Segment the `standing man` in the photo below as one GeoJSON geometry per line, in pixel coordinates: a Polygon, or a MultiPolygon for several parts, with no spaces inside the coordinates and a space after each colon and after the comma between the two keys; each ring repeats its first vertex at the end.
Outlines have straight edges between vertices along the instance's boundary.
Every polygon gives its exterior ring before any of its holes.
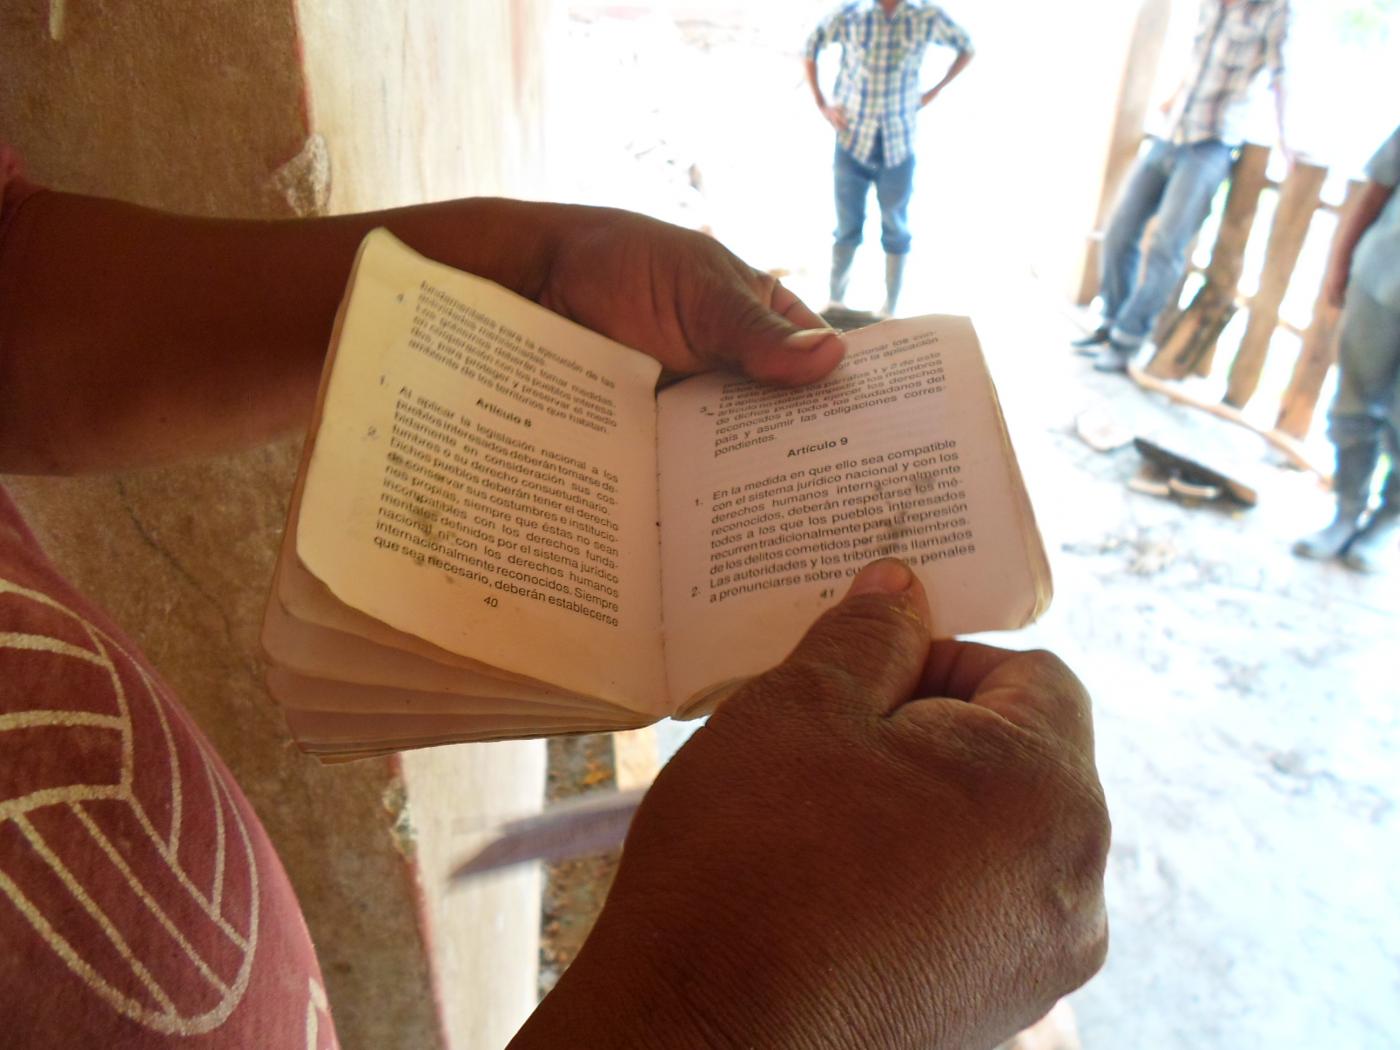
{"type": "Polygon", "coordinates": [[[1098,354],[1094,367],[1101,371],[1125,371],[1152,329],[1183,273],[1188,245],[1208,215],[1214,195],[1231,170],[1235,149],[1243,140],[1243,125],[1252,85],[1265,66],[1270,70],[1280,148],[1291,163],[1285,132],[1284,44],[1291,15],[1289,0],[1202,0],[1190,62],[1180,86],[1162,108],[1169,118],[1166,136],[1155,140],[1131,171],[1102,244],[1100,296],[1103,308],[1103,322],[1094,332],[1072,344],[1081,352],[1098,354]],[[1156,224],[1140,273],[1141,243],[1146,226],[1155,216],[1156,224]]]}
{"type": "Polygon", "coordinates": [[[1321,531],[1299,540],[1292,549],[1300,556],[1323,559],[1339,556],[1347,566],[1361,572],[1379,572],[1400,530],[1400,192],[1400,131],[1398,127],[1366,166],[1368,181],[1356,207],[1349,213],[1330,259],[1324,286],[1329,303],[1343,308],[1339,341],[1339,383],[1329,417],[1329,436],[1337,453],[1333,483],[1337,504],[1335,520],[1321,531]],[[1367,514],[1375,473],[1383,449],[1390,458],[1379,507],[1367,514]]]}
{"type": "Polygon", "coordinates": [[[914,168],[913,142],[918,111],[931,102],[970,62],[974,54],[969,36],[936,5],[919,0],[862,0],[844,5],[820,23],[807,40],[805,69],[818,109],[837,132],[834,167],[837,221],[829,292],[833,307],[842,305],[855,252],[862,239],[866,203],[871,185],[875,186],[882,219],[881,242],[886,254],[886,300],[880,312],[885,317],[894,315],[911,240],[907,220],[914,168]],[[930,44],[951,46],[957,54],[943,78],[928,91],[920,92],[920,70],[924,54],[930,44]],[[835,43],[843,48],[833,105],[828,103],[818,81],[817,58],[824,46],[835,43]]]}

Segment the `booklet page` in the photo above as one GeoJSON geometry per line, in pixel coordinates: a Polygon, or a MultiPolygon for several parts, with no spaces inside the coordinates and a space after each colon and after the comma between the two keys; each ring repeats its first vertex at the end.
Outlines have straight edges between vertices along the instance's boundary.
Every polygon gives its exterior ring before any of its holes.
{"type": "Polygon", "coordinates": [[[680,701],[722,680],[758,673],[782,658],[818,613],[838,600],[859,568],[877,557],[898,556],[914,566],[931,594],[936,631],[943,635],[1021,626],[1040,610],[1044,561],[975,333],[966,317],[928,317],[882,323],[849,336],[850,353],[838,372],[821,383],[796,390],[765,387],[730,377],[703,376],[662,392],[659,421],[662,507],[663,606],[670,685],[680,701]]]}
{"type": "Polygon", "coordinates": [[[342,601],[399,630],[502,669],[649,712],[665,704],[660,652],[653,393],[657,364],[489,283],[419,257],[382,230],[363,247],[321,409],[297,524],[296,555],[342,601]]]}

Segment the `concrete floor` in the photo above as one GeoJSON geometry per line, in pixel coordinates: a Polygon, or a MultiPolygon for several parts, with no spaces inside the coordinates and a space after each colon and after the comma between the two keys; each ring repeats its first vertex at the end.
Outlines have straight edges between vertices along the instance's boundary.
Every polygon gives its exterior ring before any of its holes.
{"type": "Polygon", "coordinates": [[[1107,456],[1089,450],[1071,431],[1075,410],[1107,396],[1128,417],[1150,428],[1161,413],[1198,420],[1127,388],[1127,380],[1100,376],[1061,351],[1065,331],[1050,322],[1023,343],[996,343],[1016,360],[1015,382],[1003,365],[1001,386],[1057,577],[1057,600],[1043,621],[1005,643],[1050,647],[1077,669],[1095,697],[1099,763],[1116,825],[1108,881],[1113,940],[1107,967],[1074,1001],[1086,1048],[1400,1047],[1400,688],[1393,669],[1400,624],[1400,568],[1388,578],[1362,578],[1337,565],[1303,562],[1287,552],[1293,537],[1327,518],[1330,500],[1308,476],[1265,466],[1259,506],[1246,512],[1187,507],[1127,490],[1138,457],[1131,448],[1107,456]]]}
{"type": "MultiPolygon", "coordinates": [[[[922,131],[915,200],[916,239],[901,313],[956,312],[974,316],[992,364],[1056,576],[1056,600],[1040,624],[993,643],[1053,649],[1077,669],[1095,696],[1099,761],[1116,824],[1107,885],[1114,937],[1106,969],[1073,999],[1086,1050],[1211,1050],[1400,1047],[1400,681],[1395,671],[1400,629],[1400,574],[1364,579],[1336,565],[1302,562],[1288,554],[1292,539],[1328,518],[1329,497],[1310,476],[1276,467],[1257,449],[1260,501],[1254,510],[1188,507],[1128,490],[1139,459],[1132,449],[1100,455],[1077,438],[1073,422],[1083,410],[1105,407],[1133,427],[1210,425],[1138,391],[1126,378],[1097,375],[1065,345],[1076,332],[1061,299],[1030,275],[1021,222],[1004,222],[1008,201],[1025,214],[1037,187],[1006,167],[940,153],[944,143],[974,141],[976,113],[952,105],[922,131]]],[[[585,22],[573,29],[591,79],[575,128],[591,162],[578,199],[645,207],[675,221],[706,224],[753,263],[774,269],[814,306],[822,304],[830,224],[829,135],[811,107],[794,55],[753,34],[711,33],[701,48],[666,27],[585,22]],[[707,87],[671,105],[664,90],[639,94],[627,86],[668,67],[707,87]],[[696,110],[740,115],[762,98],[762,126],[740,120],[714,136],[696,110]],[[598,139],[598,92],[624,135],[598,139]],[[702,192],[692,186],[691,164],[703,173],[702,192]],[[762,191],[781,179],[780,196],[762,191]]],[[[850,301],[859,307],[879,302],[880,255],[869,248],[859,256],[850,301]]],[[[662,740],[676,747],[689,727],[663,724],[662,740]]]]}

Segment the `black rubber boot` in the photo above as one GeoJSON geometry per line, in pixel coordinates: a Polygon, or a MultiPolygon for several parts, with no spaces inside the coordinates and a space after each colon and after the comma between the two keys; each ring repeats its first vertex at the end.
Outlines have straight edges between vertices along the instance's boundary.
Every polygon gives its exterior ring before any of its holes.
{"type": "Polygon", "coordinates": [[[1400,536],[1400,478],[1396,464],[1392,462],[1385,485],[1382,503],[1345,548],[1342,561],[1350,568],[1363,573],[1378,573],[1385,567],[1395,542],[1400,536]]]}
{"type": "Polygon", "coordinates": [[[1295,555],[1313,559],[1324,560],[1339,556],[1356,537],[1360,529],[1360,520],[1366,508],[1372,476],[1379,457],[1379,442],[1371,441],[1337,447],[1337,464],[1333,482],[1337,503],[1337,512],[1332,522],[1322,529],[1296,541],[1292,549],[1295,555]]]}

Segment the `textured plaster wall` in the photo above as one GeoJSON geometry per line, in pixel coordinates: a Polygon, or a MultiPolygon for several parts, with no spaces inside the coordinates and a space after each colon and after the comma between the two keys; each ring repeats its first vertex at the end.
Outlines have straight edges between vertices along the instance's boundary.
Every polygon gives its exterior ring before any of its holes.
{"type": "Polygon", "coordinates": [[[287,0],[255,0],[188,5],[172,0],[74,4],[69,0],[18,0],[0,7],[0,59],[7,74],[0,81],[0,131],[25,152],[35,175],[67,190],[122,196],[135,202],[200,214],[269,217],[290,213],[270,180],[271,173],[300,150],[307,133],[302,70],[298,61],[294,11],[287,0]]]}
{"type": "MultiPolygon", "coordinates": [[[[324,968],[333,1014],[346,1047],[499,1047],[533,1002],[537,877],[517,876],[448,896],[440,875],[465,834],[497,816],[539,805],[543,752],[537,743],[443,750],[433,755],[323,767],[297,753],[260,683],[256,631],[301,436],[267,448],[216,460],[114,476],[71,479],[4,478],[49,551],[77,584],[109,611],[147,651],[223,754],[263,819],[298,891],[324,968]]],[[[32,178],[56,187],[202,215],[278,218],[484,192],[530,192],[538,161],[541,35],[548,22],[547,2],[415,3],[407,14],[396,5],[301,3],[290,0],[87,2],[21,0],[0,6],[0,137],[25,154],[32,178]]]]}

